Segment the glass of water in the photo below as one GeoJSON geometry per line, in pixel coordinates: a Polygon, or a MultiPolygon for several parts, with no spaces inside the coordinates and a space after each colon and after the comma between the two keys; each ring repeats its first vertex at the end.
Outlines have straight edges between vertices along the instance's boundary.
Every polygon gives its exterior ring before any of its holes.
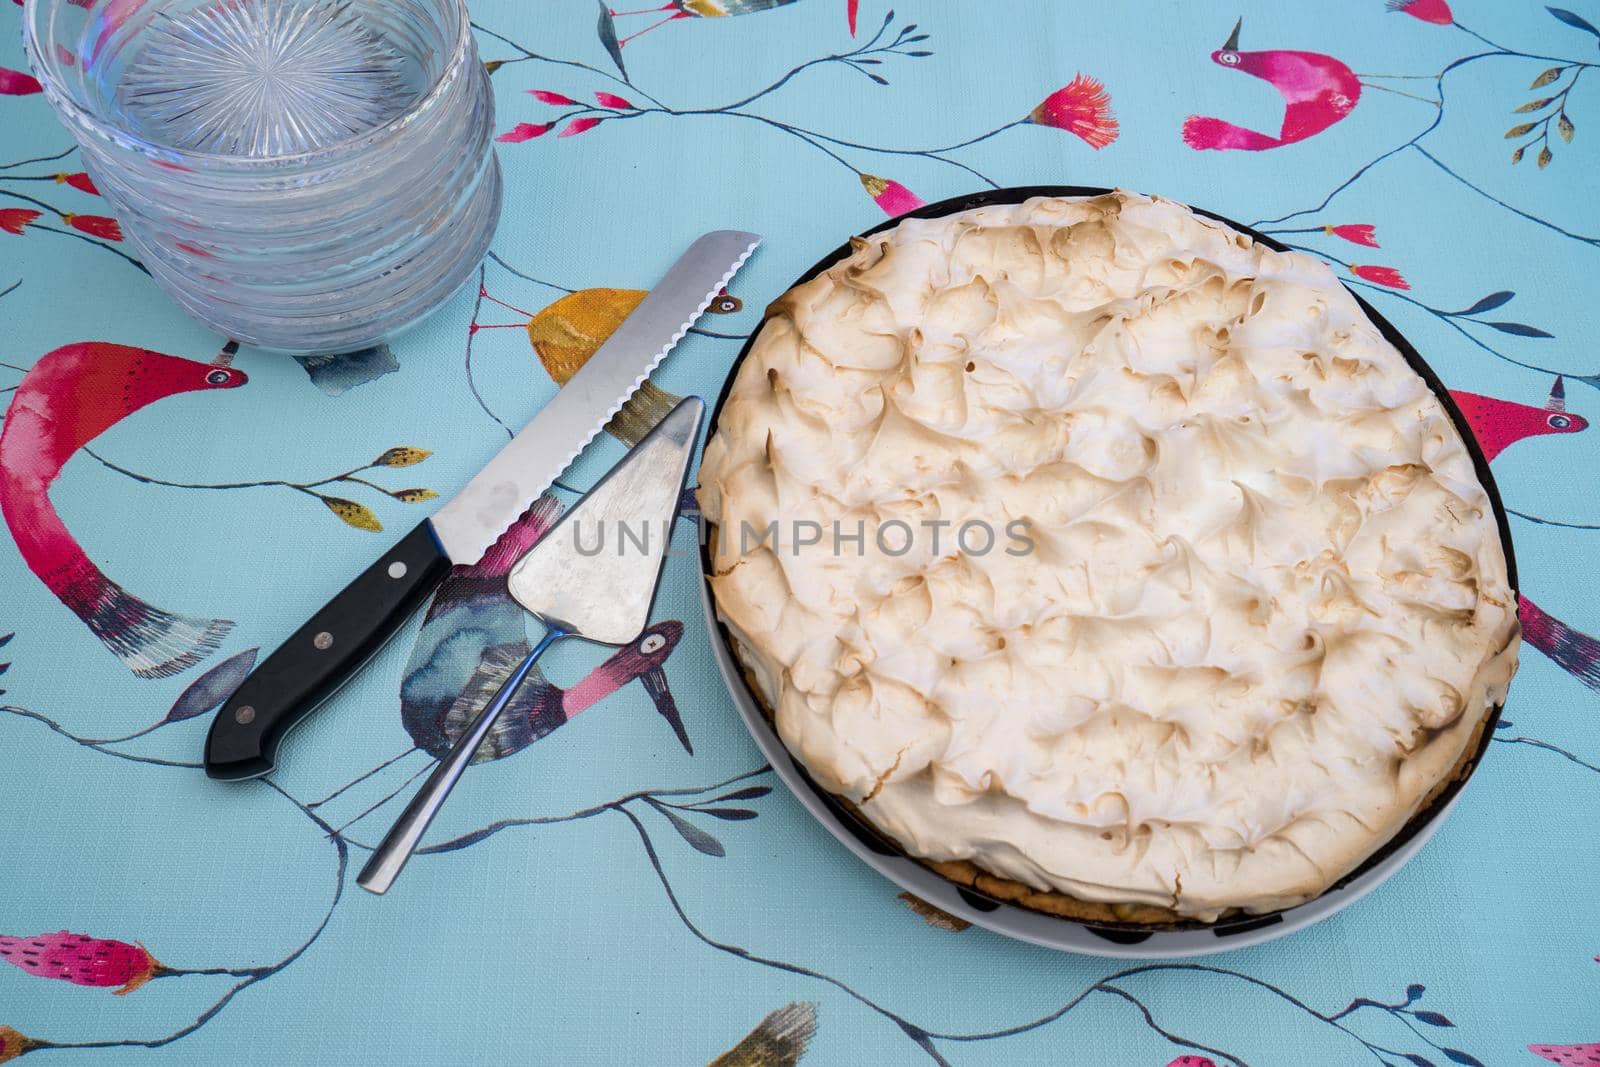
{"type": "Polygon", "coordinates": [[[193,317],[235,340],[290,352],[340,352],[375,344],[439,306],[463,284],[485,253],[500,212],[501,178],[491,147],[494,102],[472,35],[464,0],[25,0],[24,35],[29,59],[57,115],[80,145],[84,165],[156,282],[193,317]]]}

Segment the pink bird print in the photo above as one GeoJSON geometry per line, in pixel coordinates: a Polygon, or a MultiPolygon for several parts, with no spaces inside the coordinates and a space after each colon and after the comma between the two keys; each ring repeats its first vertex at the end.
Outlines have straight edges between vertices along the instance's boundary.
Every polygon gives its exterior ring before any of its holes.
{"type": "Polygon", "coordinates": [[[1285,99],[1285,114],[1279,134],[1273,136],[1244,128],[1217,117],[1191,116],[1185,120],[1182,133],[1185,143],[1194,149],[1258,151],[1295,143],[1316,135],[1350,114],[1361,96],[1361,84],[1356,74],[1344,63],[1326,54],[1286,50],[1242,51],[1238,49],[1242,18],[1222,48],[1210,54],[1214,63],[1239,70],[1271,83],[1285,99]]]}
{"type": "Polygon", "coordinates": [[[139,677],[162,677],[180,672],[214,651],[233,623],[225,620],[192,618],[171,614],[132,595],[98,569],[67,529],[49,500],[49,488],[74,454],[112,426],[150,404],[178,393],[238,387],[248,381],[244,372],[229,367],[236,347],[231,342],[210,365],[121,344],[84,342],[59,347],[38,360],[18,384],[0,433],[0,511],[28,568],[130,669],[139,677]]]}
{"type": "MultiPolygon", "coordinates": [[[[535,670],[519,690],[502,719],[484,741],[473,762],[484,762],[515,754],[637,679],[642,683],[656,710],[671,728],[687,754],[694,752],[661,666],[682,637],[683,625],[674,619],[651,624],[636,641],[613,654],[572,687],[562,690],[535,670]]],[[[420,722],[402,712],[417,747],[438,759],[446,755],[483,705],[491,699],[527,652],[513,660],[505,648],[486,649],[473,676],[440,718],[420,722]]]]}
{"type": "MultiPolygon", "coordinates": [[[[1564,381],[1558,375],[1543,408],[1461,391],[1450,391],[1486,457],[1491,462],[1509,446],[1528,437],[1581,432],[1590,425],[1584,417],[1566,411],[1564,381]]],[[[1592,689],[1600,689],[1600,642],[1548,614],[1525,595],[1520,597],[1519,614],[1525,640],[1592,689]]]]}
{"type": "Polygon", "coordinates": [[[1576,433],[1586,429],[1590,423],[1583,417],[1566,411],[1564,380],[1557,376],[1544,407],[1536,407],[1452,389],[1451,395],[1466,418],[1486,458],[1491,461],[1512,444],[1525,438],[1539,435],[1576,433]]]}
{"type": "Polygon", "coordinates": [[[1550,615],[1523,595],[1519,604],[1519,618],[1522,624],[1524,639],[1591,689],[1600,690],[1600,642],[1550,615]]]}
{"type": "MultiPolygon", "coordinates": [[[[418,748],[440,759],[530,650],[527,613],[508,596],[506,575],[517,559],[543,535],[561,511],[557,499],[546,493],[474,566],[457,568],[440,587],[426,611],[401,686],[401,722],[418,748]]],[[[475,762],[512,756],[637,678],[687,751],[693,751],[661,667],[681,637],[682,623],[668,620],[650,626],[633,645],[623,647],[570,689],[563,690],[550,683],[536,667],[478,752],[475,762]]]]}
{"type": "MultiPolygon", "coordinates": [[[[450,750],[484,704],[488,702],[529,651],[528,614],[508,594],[505,576],[520,557],[552,526],[562,510],[559,501],[547,492],[508,529],[477,564],[456,567],[440,587],[425,612],[400,684],[400,719],[414,745],[345,783],[311,807],[323,806],[420,751],[432,758],[421,769],[340,825],[341,832],[387,805],[450,750]]],[[[663,668],[682,636],[683,624],[672,619],[649,625],[635,642],[618,650],[568,689],[556,686],[535,666],[472,760],[473,764],[511,757],[637,679],[686,752],[694,752],[663,668]]]]}
{"type": "MultiPolygon", "coordinates": [[[[492,547],[479,563],[455,568],[428,604],[400,685],[400,719],[414,746],[359,775],[317,803],[323,805],[420,750],[436,760],[447,754],[475,716],[529,652],[529,616],[508,594],[505,574],[552,525],[561,511],[557,498],[546,493],[492,547]]],[[[570,688],[560,689],[535,667],[475,755],[474,764],[513,756],[637,679],[686,752],[694,751],[668,684],[663,665],[682,637],[683,624],[672,619],[649,625],[635,642],[616,651],[570,688]]],[[[379,809],[405,789],[421,772],[343,824],[347,827],[379,809]]]]}
{"type": "Polygon", "coordinates": [[[1544,1045],[1532,1044],[1528,1046],[1528,1051],[1551,1062],[1569,1067],[1600,1067],[1600,1042],[1578,1044],[1560,1045],[1544,1045]]]}

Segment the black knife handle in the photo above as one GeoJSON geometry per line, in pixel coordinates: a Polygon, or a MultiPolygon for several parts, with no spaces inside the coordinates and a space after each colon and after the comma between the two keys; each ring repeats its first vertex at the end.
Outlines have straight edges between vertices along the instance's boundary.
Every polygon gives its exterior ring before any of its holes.
{"type": "Polygon", "coordinates": [[[426,521],[413,530],[345,588],[258,666],[220,708],[208,734],[204,770],[213,779],[233,780],[257,777],[273,769],[277,747],[285,734],[345,682],[372,656],[449,573],[451,565],[426,521]]]}

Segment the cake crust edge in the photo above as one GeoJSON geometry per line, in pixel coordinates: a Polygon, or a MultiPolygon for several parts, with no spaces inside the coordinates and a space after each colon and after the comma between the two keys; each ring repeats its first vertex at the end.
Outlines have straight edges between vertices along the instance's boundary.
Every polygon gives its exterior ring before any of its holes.
{"type": "MultiPolygon", "coordinates": [[[[1167,908],[1139,903],[1111,903],[1085,900],[1058,890],[1043,890],[994,873],[969,860],[932,860],[915,855],[877,826],[852,800],[811,784],[835,806],[902,855],[960,888],[972,890],[992,899],[1067,920],[1097,926],[1119,927],[1147,932],[1213,928],[1287,910],[1283,909],[1254,913],[1239,907],[1228,908],[1211,921],[1197,919],[1167,908]]],[[[1500,704],[1484,708],[1469,740],[1453,768],[1426,793],[1411,818],[1390,838],[1377,844],[1374,850],[1323,890],[1300,904],[1316,900],[1362,875],[1441,814],[1431,809],[1450,788],[1472,776],[1480,757],[1483,737],[1490,721],[1498,717],[1500,704]]],[[[781,747],[788,751],[777,730],[774,713],[762,696],[756,679],[724,632],[715,636],[724,643],[739,671],[746,690],[781,747]]],[[[715,541],[716,526],[708,529],[708,538],[715,541]]]]}

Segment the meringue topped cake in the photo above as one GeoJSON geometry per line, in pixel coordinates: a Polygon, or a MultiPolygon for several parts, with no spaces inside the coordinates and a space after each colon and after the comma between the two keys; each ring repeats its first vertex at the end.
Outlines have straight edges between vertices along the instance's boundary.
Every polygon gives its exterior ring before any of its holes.
{"type": "Polygon", "coordinates": [[[819,783],[911,854],[947,876],[1001,898],[1085,921],[1196,922],[1279,909],[1314,898],[1391,840],[1414,815],[1464,771],[1516,668],[1519,628],[1496,516],[1467,449],[1441,402],[1320,260],[1274,250],[1174,202],[1122,192],[1091,198],[1043,198],[900,223],[775,302],[735,376],[700,470],[699,502],[713,529],[711,590],[740,662],[784,743],[819,783]]]}

